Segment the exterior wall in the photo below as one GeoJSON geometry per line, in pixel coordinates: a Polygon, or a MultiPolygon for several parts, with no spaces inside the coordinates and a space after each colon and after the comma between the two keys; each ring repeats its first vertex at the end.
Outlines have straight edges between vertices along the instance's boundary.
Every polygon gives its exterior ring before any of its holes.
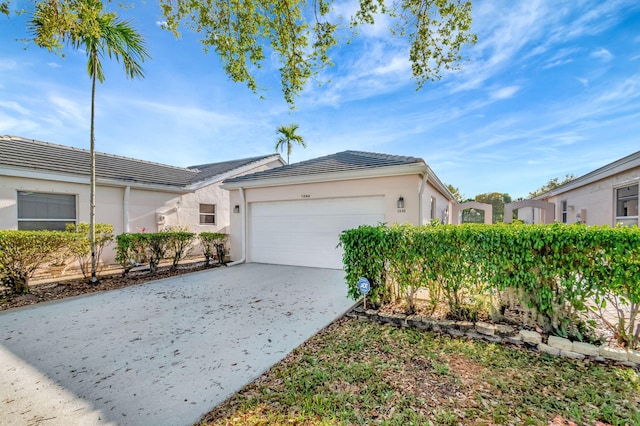
{"type": "Polygon", "coordinates": [[[555,212],[557,221],[562,221],[562,201],[566,200],[568,205],[567,218],[567,223],[574,223],[580,221],[589,225],[604,225],[615,226],[615,189],[632,184],[638,184],[640,180],[640,166],[590,184],[543,199],[555,204],[556,208],[555,212]],[[586,222],[583,217],[577,218],[578,213],[586,214],[586,222]]]}
{"type": "Polygon", "coordinates": [[[428,224],[433,219],[438,219],[443,224],[447,224],[451,223],[450,213],[452,210],[452,203],[441,193],[427,181],[427,184],[424,190],[422,201],[423,206],[422,211],[422,224],[428,224]],[[435,202],[435,206],[431,205],[432,196],[435,202]]]}
{"type": "MultiPolygon", "coordinates": [[[[244,190],[246,204],[257,202],[274,201],[288,201],[310,199],[320,199],[350,197],[385,196],[385,223],[414,224],[420,224],[420,204],[419,195],[422,178],[418,175],[402,176],[372,178],[302,184],[297,184],[259,188],[248,188],[244,190]],[[401,195],[404,200],[404,209],[397,209],[397,201],[401,195]]],[[[242,225],[243,213],[231,213],[230,220],[230,238],[231,260],[240,260],[242,256],[242,225]]],[[[436,213],[440,218],[444,216],[444,212],[449,206],[448,200],[428,183],[424,191],[422,216],[426,224],[430,219],[430,198],[432,194],[436,199],[436,213]]],[[[230,205],[233,212],[233,206],[238,205],[241,211],[244,207],[239,190],[230,190],[230,205]]]]}
{"type": "MultiPolygon", "coordinates": [[[[191,232],[229,232],[230,215],[229,192],[220,188],[221,182],[214,182],[190,193],[183,194],[131,188],[129,193],[128,210],[128,227],[125,221],[125,187],[96,186],[96,223],[107,223],[114,226],[114,236],[126,232],[158,232],[173,226],[184,226],[191,232]],[[216,225],[199,225],[199,207],[200,203],[216,205],[216,225]]],[[[88,223],[90,219],[90,188],[88,184],[3,176],[0,180],[0,229],[17,229],[17,191],[27,191],[76,195],[77,221],[88,223]]],[[[268,163],[234,175],[252,173],[283,165],[278,161],[273,161],[268,163]]],[[[102,259],[107,264],[115,261],[115,244],[105,247],[102,259]]],[[[200,253],[197,244],[192,253],[200,253]]]]}
{"type": "MultiPolygon", "coordinates": [[[[89,223],[90,219],[90,186],[85,184],[3,176],[0,182],[0,229],[17,229],[17,191],[27,191],[76,195],[77,222],[89,223]]],[[[176,199],[176,194],[136,190],[132,189],[130,195],[129,232],[140,232],[143,228],[150,232],[157,231],[156,212],[176,199]]],[[[124,188],[116,187],[96,186],[96,223],[107,223],[113,225],[115,235],[125,232],[124,215],[124,188]]],[[[113,262],[115,255],[114,244],[104,249],[102,260],[108,263],[113,262]]]]}

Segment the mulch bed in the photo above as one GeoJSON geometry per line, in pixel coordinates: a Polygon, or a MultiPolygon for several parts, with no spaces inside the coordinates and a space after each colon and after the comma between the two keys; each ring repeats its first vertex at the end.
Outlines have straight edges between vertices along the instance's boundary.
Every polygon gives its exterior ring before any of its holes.
{"type": "Polygon", "coordinates": [[[9,288],[0,286],[0,311],[50,301],[92,293],[112,290],[140,284],[156,280],[216,267],[221,265],[211,265],[207,268],[203,261],[186,265],[181,265],[173,272],[167,267],[160,268],[155,274],[151,275],[148,270],[138,271],[131,271],[127,277],[123,277],[121,273],[113,275],[100,276],[97,284],[89,284],[85,279],[66,279],[62,278],[58,281],[30,285],[30,294],[12,294],[9,288]]]}

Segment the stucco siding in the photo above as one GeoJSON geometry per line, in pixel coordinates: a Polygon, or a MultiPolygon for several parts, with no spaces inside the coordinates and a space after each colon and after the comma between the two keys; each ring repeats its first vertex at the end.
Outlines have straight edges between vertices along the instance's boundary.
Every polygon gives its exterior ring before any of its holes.
{"type": "MultiPolygon", "coordinates": [[[[419,193],[423,178],[417,175],[411,175],[358,179],[302,184],[295,184],[257,188],[246,188],[244,192],[247,205],[260,202],[350,198],[359,197],[384,196],[385,223],[395,223],[420,224],[420,204],[419,193]],[[404,209],[398,209],[397,203],[400,196],[404,198],[404,209]]],[[[234,261],[242,258],[242,224],[243,214],[237,213],[230,213],[230,237],[231,256],[234,261]]],[[[432,193],[436,198],[438,205],[437,214],[443,214],[448,205],[448,200],[428,184],[423,200],[423,216],[430,213],[424,210],[424,199],[429,200],[432,193]]],[[[239,205],[241,210],[245,207],[242,203],[239,190],[231,190],[230,195],[230,206],[239,205]]],[[[247,235],[250,229],[245,229],[247,235]]]]}
{"type": "Polygon", "coordinates": [[[615,190],[626,185],[633,184],[637,185],[639,181],[640,171],[640,167],[635,168],[583,186],[545,199],[545,200],[555,204],[556,212],[556,220],[562,221],[562,201],[566,199],[568,208],[567,213],[567,223],[576,223],[578,220],[577,214],[586,212],[586,222],[581,216],[580,221],[584,222],[589,225],[615,225],[615,190]]]}

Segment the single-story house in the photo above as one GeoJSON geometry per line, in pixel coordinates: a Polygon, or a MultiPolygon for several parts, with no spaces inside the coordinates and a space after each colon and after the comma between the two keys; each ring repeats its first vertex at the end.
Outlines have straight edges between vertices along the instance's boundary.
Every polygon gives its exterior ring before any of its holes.
{"type": "Polygon", "coordinates": [[[569,182],[532,199],[533,202],[548,203],[553,208],[549,211],[540,208],[526,207],[518,209],[518,216],[525,219],[526,223],[547,223],[555,221],[565,223],[583,223],[589,225],[604,225],[615,226],[619,223],[626,226],[640,225],[639,220],[638,205],[640,177],[640,150],[577,178],[569,182]]]}
{"type": "MultiPolygon", "coordinates": [[[[185,226],[192,232],[228,232],[230,217],[228,192],[220,188],[222,180],[285,165],[279,154],[265,155],[236,160],[199,165],[183,168],[102,153],[96,153],[96,222],[113,224],[115,235],[126,232],[156,232],[175,225],[185,226]]],[[[14,136],[0,136],[0,229],[64,229],[67,223],[89,222],[90,166],[90,151],[14,136]]],[[[104,252],[103,261],[110,262],[115,257],[112,249],[104,252]]]]}
{"type": "Polygon", "coordinates": [[[231,260],[238,261],[320,267],[342,269],[342,251],[337,248],[341,231],[365,224],[374,225],[381,223],[425,224],[435,219],[443,223],[450,223],[450,214],[456,199],[421,158],[354,151],[345,151],[339,153],[255,173],[226,179],[221,187],[231,192],[230,249],[231,260]]]}

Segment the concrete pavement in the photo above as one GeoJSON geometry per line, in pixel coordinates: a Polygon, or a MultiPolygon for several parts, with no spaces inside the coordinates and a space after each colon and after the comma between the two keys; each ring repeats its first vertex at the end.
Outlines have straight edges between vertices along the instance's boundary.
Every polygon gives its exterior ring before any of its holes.
{"type": "Polygon", "coordinates": [[[343,271],[335,270],[254,264],[247,264],[198,272],[122,289],[0,312],[0,424],[17,425],[189,425],[286,356],[293,349],[347,311],[354,303],[347,298],[343,271]]]}

